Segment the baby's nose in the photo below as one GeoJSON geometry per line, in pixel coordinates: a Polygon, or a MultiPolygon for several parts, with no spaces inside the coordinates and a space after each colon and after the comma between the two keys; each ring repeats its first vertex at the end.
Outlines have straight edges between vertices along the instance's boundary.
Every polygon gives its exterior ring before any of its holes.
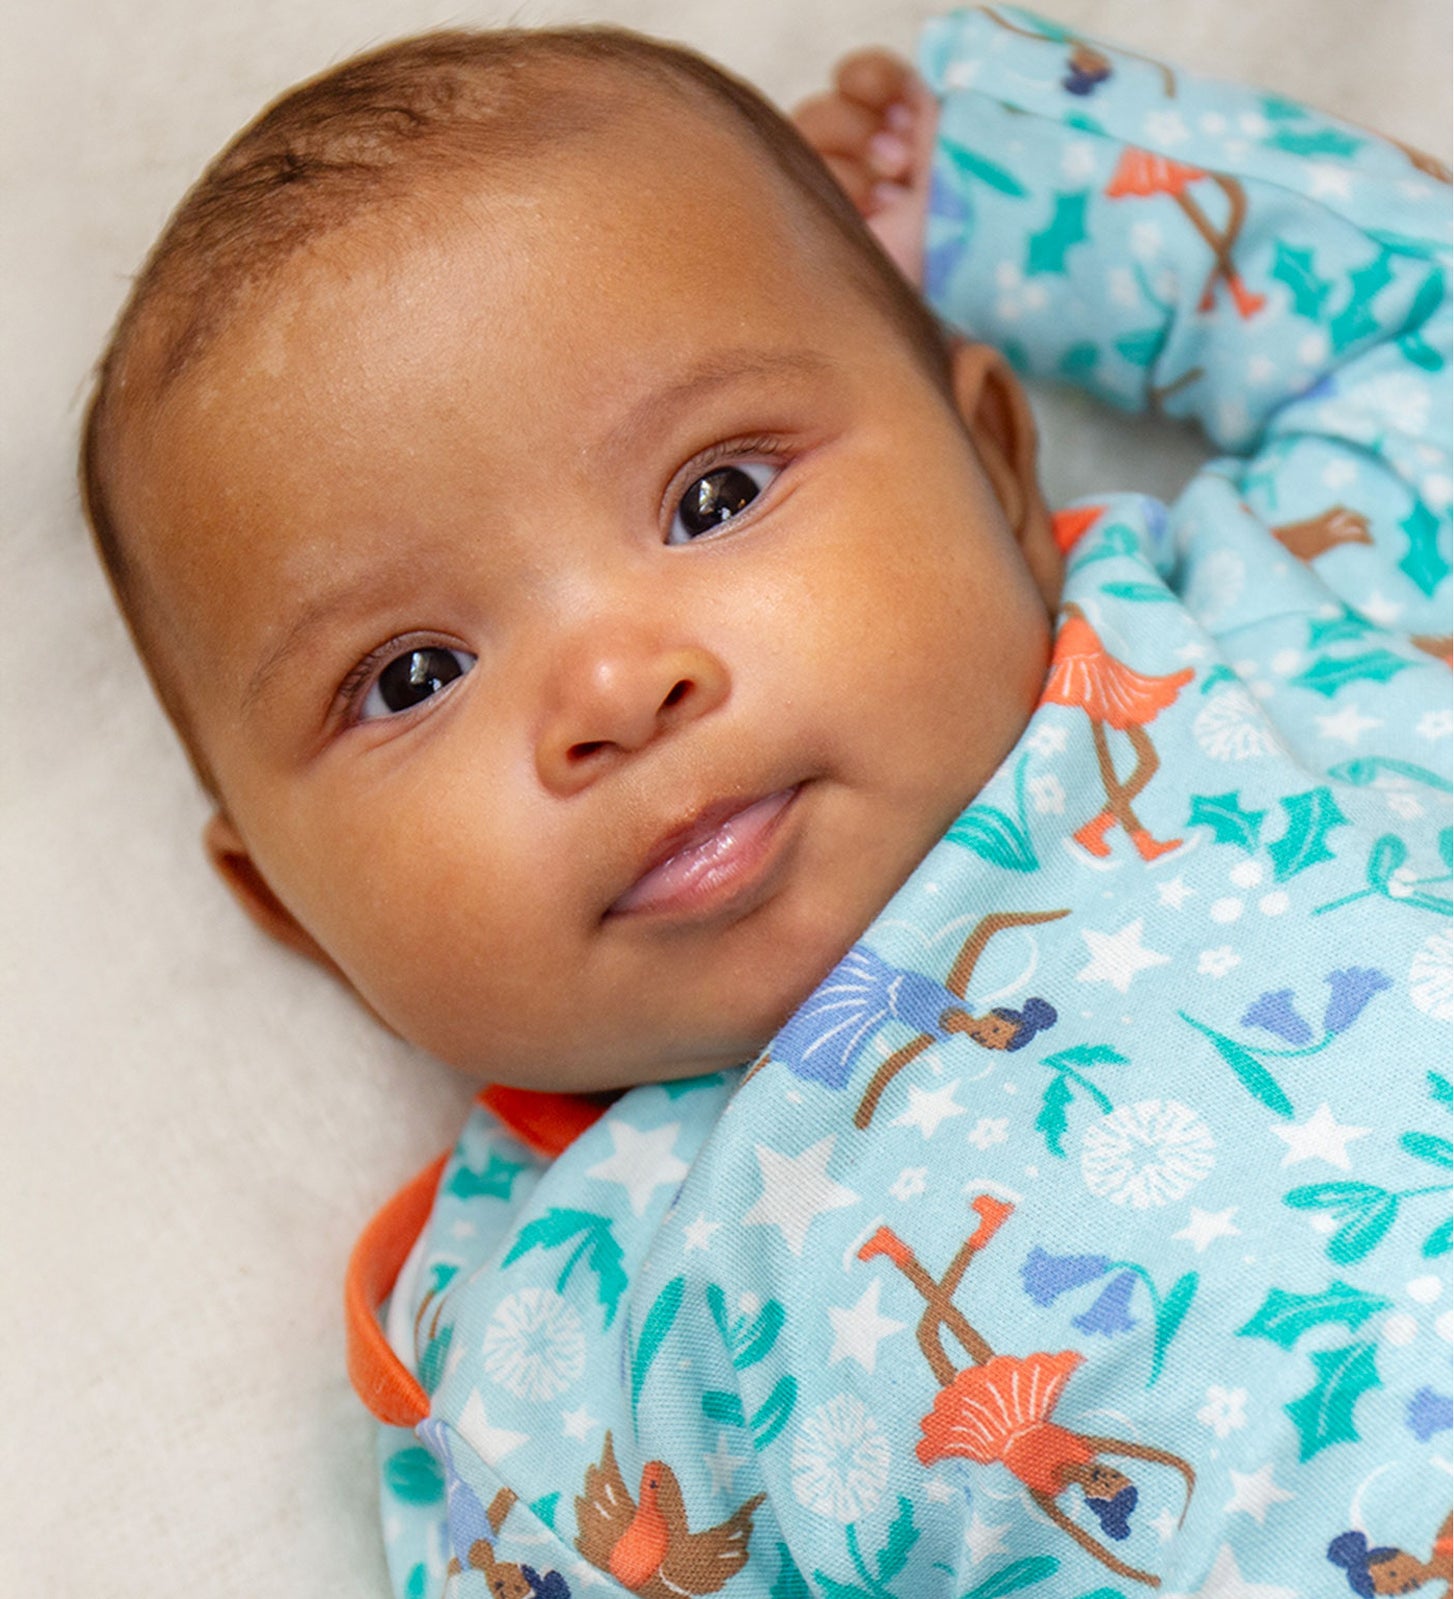
{"type": "Polygon", "coordinates": [[[536,761],[539,778],[550,791],[565,795],[579,792],[622,761],[672,732],[710,713],[726,700],[730,683],[725,666],[711,651],[697,645],[659,647],[639,639],[622,638],[606,648],[583,651],[567,661],[557,675],[553,703],[537,740],[536,761]]]}

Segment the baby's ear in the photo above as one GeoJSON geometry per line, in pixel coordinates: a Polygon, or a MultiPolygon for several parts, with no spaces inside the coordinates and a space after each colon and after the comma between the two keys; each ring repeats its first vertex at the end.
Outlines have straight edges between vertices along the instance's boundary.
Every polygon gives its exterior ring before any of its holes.
{"type": "Polygon", "coordinates": [[[282,903],[265,879],[236,828],[223,811],[216,811],[203,829],[204,848],[213,867],[252,921],[271,938],[333,972],[337,969],[324,951],[282,903]]]}
{"type": "Polygon", "coordinates": [[[1024,388],[1000,351],[984,344],[957,342],[952,353],[952,377],[957,408],[1004,513],[1050,613],[1058,607],[1064,562],[1053,534],[1051,519],[1037,476],[1038,432],[1024,388]]]}

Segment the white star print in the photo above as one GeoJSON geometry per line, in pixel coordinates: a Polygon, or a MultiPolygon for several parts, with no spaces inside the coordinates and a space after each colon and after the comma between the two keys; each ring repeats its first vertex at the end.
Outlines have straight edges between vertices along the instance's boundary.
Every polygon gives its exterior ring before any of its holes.
{"type": "Polygon", "coordinates": [[[1164,1594],[1164,1599],[1300,1599],[1297,1591],[1283,1586],[1248,1582],[1244,1580],[1230,1547],[1223,1544],[1204,1583],[1195,1593],[1164,1594]]]}
{"type": "Polygon", "coordinates": [[[1091,961],[1076,974],[1077,980],[1083,982],[1109,981],[1121,994],[1127,993],[1134,978],[1142,969],[1170,962],[1170,956],[1147,948],[1141,942],[1144,925],[1143,918],[1136,918],[1114,935],[1084,929],[1080,932],[1092,955],[1091,961]]]}
{"type": "Polygon", "coordinates": [[[702,1214],[686,1226],[683,1231],[684,1251],[700,1250],[705,1251],[710,1249],[712,1239],[716,1232],[721,1229],[723,1223],[710,1221],[702,1214]]]}
{"type": "Polygon", "coordinates": [[[891,1125],[918,1127],[926,1141],[934,1135],[944,1120],[967,1113],[965,1108],[955,1103],[954,1097],[958,1084],[957,1079],[945,1083],[931,1092],[914,1085],[909,1085],[909,1108],[893,1120],[891,1125]]]}
{"type": "Polygon", "coordinates": [[[1353,1140],[1367,1135],[1371,1129],[1336,1123],[1328,1105],[1324,1102],[1305,1123],[1286,1126],[1273,1124],[1272,1132],[1289,1146],[1280,1164],[1285,1167],[1311,1160],[1320,1160],[1346,1171],[1352,1168],[1345,1146],[1353,1140]]]}
{"type": "Polygon", "coordinates": [[[1364,615],[1381,627],[1390,627],[1398,620],[1403,608],[1400,604],[1382,595],[1380,591],[1373,591],[1362,602],[1361,609],[1364,615]]]}
{"type": "Polygon", "coordinates": [[[952,1502],[955,1496],[954,1488],[938,1476],[929,1478],[925,1486],[925,1497],[929,1502],[942,1504],[952,1502]]]}
{"type": "Polygon", "coordinates": [[[1362,716],[1355,704],[1349,703],[1336,712],[1314,716],[1322,737],[1339,740],[1351,746],[1358,746],[1364,733],[1384,725],[1380,719],[1362,716]]]}
{"type": "Polygon", "coordinates": [[[975,1510],[970,1525],[965,1533],[965,1542],[970,1552],[972,1564],[976,1565],[992,1555],[1008,1553],[1003,1536],[1008,1530],[1008,1524],[987,1525],[975,1510]]]}
{"type": "Polygon", "coordinates": [[[750,1457],[734,1455],[729,1451],[727,1433],[719,1433],[716,1452],[703,1454],[703,1459],[711,1477],[712,1492],[717,1495],[733,1493],[735,1472],[748,1463],[750,1457]]]}
{"type": "Polygon", "coordinates": [[[1306,169],[1310,180],[1310,198],[1349,198],[1351,193],[1351,174],[1347,169],[1329,164],[1309,162],[1306,169]]]}
{"type": "Polygon", "coordinates": [[[587,1171],[585,1175],[617,1184],[626,1190],[633,1211],[638,1217],[644,1214],[656,1188],[675,1185],[688,1173],[689,1167],[671,1152],[681,1123],[673,1123],[644,1133],[625,1121],[613,1120],[606,1124],[614,1146],[613,1154],[587,1171]]]}
{"type": "Polygon", "coordinates": [[[1169,1542],[1178,1530],[1178,1523],[1177,1519],[1168,1508],[1163,1508],[1150,1523],[1162,1543],[1169,1542]]]}
{"type": "Polygon", "coordinates": [[[867,1374],[874,1374],[878,1344],[885,1338],[903,1329],[906,1324],[880,1315],[878,1306],[882,1280],[875,1278],[853,1308],[829,1307],[828,1314],[834,1330],[833,1344],[828,1359],[829,1367],[847,1358],[856,1359],[867,1374]]]}
{"type": "Polygon", "coordinates": [[[1189,887],[1179,873],[1175,878],[1156,884],[1159,902],[1162,906],[1179,911],[1189,897],[1194,897],[1196,891],[1189,887]]]}
{"type": "Polygon", "coordinates": [[[1273,1504],[1294,1499],[1296,1495],[1278,1486],[1273,1479],[1273,1463],[1267,1463],[1254,1473],[1246,1474],[1228,1469],[1234,1490],[1232,1499],[1223,1507],[1223,1514],[1242,1512],[1254,1518],[1259,1525],[1264,1525],[1267,1511],[1273,1504]]]}
{"type": "Polygon", "coordinates": [[[1198,1254],[1202,1254],[1212,1241],[1218,1238],[1240,1236],[1240,1229],[1234,1226],[1231,1219],[1236,1212],[1237,1206],[1218,1212],[1209,1212],[1192,1206],[1189,1223],[1184,1229],[1172,1235],[1176,1239],[1184,1239],[1193,1244],[1198,1254]]]}
{"type": "Polygon", "coordinates": [[[598,1423],[586,1407],[582,1406],[578,1410],[562,1413],[563,1436],[579,1440],[585,1440],[591,1431],[598,1423]]]}
{"type": "Polygon", "coordinates": [[[492,1426],[489,1421],[480,1392],[473,1389],[459,1417],[456,1429],[487,1465],[496,1466],[513,1450],[528,1440],[528,1435],[492,1426]]]}
{"type": "Polygon", "coordinates": [[[856,1203],[859,1194],[827,1177],[826,1170],[837,1136],[829,1135],[794,1158],[760,1144],[755,1147],[764,1191],[743,1218],[743,1225],[776,1226],[793,1255],[801,1255],[808,1229],[819,1214],[856,1203]]]}

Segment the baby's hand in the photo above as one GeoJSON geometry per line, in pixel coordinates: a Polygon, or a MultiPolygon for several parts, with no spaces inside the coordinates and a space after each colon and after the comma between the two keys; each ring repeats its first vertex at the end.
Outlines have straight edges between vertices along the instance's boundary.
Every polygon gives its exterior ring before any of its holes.
{"type": "Polygon", "coordinates": [[[924,232],[928,208],[930,169],[938,116],[937,102],[910,65],[884,50],[870,49],[847,56],[835,69],[832,90],[800,105],[792,117],[799,131],[825,161],[896,265],[917,288],[922,280],[924,232]]]}

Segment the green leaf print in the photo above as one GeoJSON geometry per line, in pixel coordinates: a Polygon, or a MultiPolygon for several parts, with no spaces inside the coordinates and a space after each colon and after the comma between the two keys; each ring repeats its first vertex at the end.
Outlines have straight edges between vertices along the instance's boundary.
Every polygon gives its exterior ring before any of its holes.
{"type": "Polygon", "coordinates": [[[1274,1077],[1256,1056],[1232,1039],[1197,1021],[1180,1011],[1180,1018],[1205,1036],[1251,1094],[1280,1117],[1289,1118],[1293,1115],[1293,1106],[1274,1077]]]}
{"type": "Polygon", "coordinates": [[[708,1390],[703,1393],[701,1400],[702,1413],[709,1419],[725,1425],[747,1427],[746,1419],[740,1398],[737,1394],[719,1390],[708,1390]]]}
{"type": "Polygon", "coordinates": [[[1275,1287],[1269,1291],[1261,1307],[1245,1325],[1238,1329],[1238,1336],[1262,1337],[1290,1351],[1302,1334],[1318,1326],[1336,1323],[1354,1331],[1371,1316],[1391,1307],[1393,1301],[1364,1291],[1335,1279],[1324,1292],[1312,1294],[1294,1294],[1275,1287]]]}
{"type": "Polygon", "coordinates": [[[1311,128],[1283,126],[1263,142],[1267,145],[1302,157],[1349,157],[1359,149],[1362,141],[1330,125],[1321,125],[1311,128]]]}
{"type": "Polygon", "coordinates": [[[561,1495],[558,1490],[547,1494],[530,1503],[529,1508],[532,1514],[550,1529],[555,1530],[555,1520],[561,1495]]]}
{"type": "Polygon", "coordinates": [[[787,1546],[778,1543],[779,1573],[769,1592],[769,1599],[812,1599],[811,1590],[792,1560],[787,1546]]]}
{"type": "Polygon", "coordinates": [[[1122,336],[1114,341],[1115,350],[1130,364],[1141,369],[1149,368],[1158,357],[1166,339],[1166,330],[1159,326],[1141,330],[1122,336]]]}
{"type": "Polygon", "coordinates": [[[1427,1075],[1427,1080],[1432,1097],[1439,1103],[1447,1106],[1454,1105],[1454,1083],[1448,1078],[1439,1073],[1431,1071],[1427,1075]]]}
{"type": "Polygon", "coordinates": [[[1382,756],[1370,756],[1351,760],[1329,769],[1328,775],[1338,781],[1361,787],[1372,786],[1382,774],[1405,778],[1443,792],[1454,792],[1454,786],[1442,776],[1414,763],[1382,756]]]}
{"type": "Polygon", "coordinates": [[[1027,193],[1025,187],[1005,169],[986,157],[952,140],[945,139],[940,142],[943,154],[960,173],[983,182],[996,191],[1011,197],[1024,197],[1027,193]]]}
{"type": "Polygon", "coordinates": [[[1394,279],[1390,266],[1391,252],[1382,249],[1377,257],[1349,274],[1349,295],[1342,309],[1329,323],[1328,330],[1334,354],[1341,354],[1357,341],[1380,331],[1380,323],[1371,308],[1373,300],[1394,279]]]}
{"type": "Polygon", "coordinates": [[[1450,565],[1438,548],[1439,520],[1421,501],[1416,503],[1409,516],[1398,524],[1409,538],[1409,547],[1398,566],[1425,596],[1431,596],[1451,570],[1450,565]]]}
{"type": "Polygon", "coordinates": [[[1225,794],[1213,796],[1193,795],[1187,826],[1205,825],[1211,828],[1216,842],[1236,844],[1250,854],[1255,853],[1258,847],[1261,825],[1266,815],[1266,811],[1244,810],[1240,804],[1240,791],[1232,791],[1225,794]]]}
{"type": "Polygon", "coordinates": [[[685,1277],[679,1276],[670,1280],[660,1292],[647,1315],[632,1361],[631,1372],[631,1395],[633,1416],[650,1367],[679,1312],[685,1288],[685,1277]]]}
{"type": "Polygon", "coordinates": [[[1165,1298],[1157,1305],[1154,1347],[1150,1382],[1154,1383],[1161,1370],[1166,1351],[1190,1308],[1198,1288],[1198,1273],[1188,1272],[1178,1279],[1165,1298]]]}
{"type": "Polygon", "coordinates": [[[1002,1568],[987,1579],[962,1595],[960,1599],[998,1599],[1044,1580],[1059,1571],[1059,1561],[1053,1556],[1035,1556],[1017,1560],[1002,1568]]]}
{"type": "Polygon", "coordinates": [[[557,1292],[563,1291],[576,1265],[583,1259],[597,1277],[597,1299],[605,1311],[604,1326],[609,1327],[629,1284],[623,1265],[623,1254],[613,1235],[609,1218],[599,1214],[571,1209],[554,1208],[522,1228],[502,1264],[507,1267],[533,1249],[549,1249],[579,1238],[557,1281],[557,1292]]]}
{"type": "Polygon", "coordinates": [[[1111,582],[1101,585],[1101,593],[1128,601],[1150,603],[1173,601],[1176,597],[1163,585],[1132,582],[1111,582]]]}
{"type": "Polygon", "coordinates": [[[797,1379],[783,1375],[775,1385],[768,1397],[753,1415],[751,1423],[754,1448],[760,1451],[768,1446],[777,1436],[790,1419],[797,1397],[797,1379]]]}
{"type": "Polygon", "coordinates": [[[388,1491],[405,1503],[421,1505],[434,1503],[444,1498],[445,1488],[443,1475],[434,1457],[423,1446],[412,1446],[391,1455],[385,1463],[383,1478],[388,1491]]]}
{"type": "Polygon", "coordinates": [[[1294,250],[1278,240],[1275,244],[1275,258],[1270,277],[1288,286],[1292,294],[1292,308],[1295,314],[1314,320],[1320,319],[1323,302],[1334,286],[1332,280],[1322,278],[1315,272],[1313,251],[1309,250],[1294,250]]]}
{"type": "Polygon", "coordinates": [[[1360,655],[1335,658],[1321,656],[1312,666],[1288,680],[1330,698],[1346,685],[1358,681],[1386,682],[1413,663],[1385,649],[1376,649],[1360,655]]]}
{"type": "Polygon", "coordinates": [[[1403,1134],[1399,1141],[1405,1151],[1419,1159],[1441,1167],[1447,1170],[1454,1166],[1454,1148],[1449,1139],[1435,1135],[1411,1131],[1403,1134]]]}
{"type": "Polygon", "coordinates": [[[1330,618],[1314,618],[1309,621],[1308,649],[1316,649],[1335,643],[1357,640],[1376,630],[1375,626],[1345,604],[1340,615],[1330,618]]]}
{"type": "Polygon", "coordinates": [[[1057,1157],[1065,1158],[1062,1141],[1068,1126],[1066,1111],[1073,1100],[1073,1092],[1063,1075],[1056,1074],[1047,1086],[1043,1094],[1041,1108],[1034,1123],[1034,1128],[1042,1134],[1050,1152],[1057,1157]]]}
{"type": "Polygon", "coordinates": [[[428,1572],[426,1566],[421,1563],[415,1565],[410,1571],[403,1591],[405,1599],[425,1599],[428,1587],[428,1572]]]}
{"type": "Polygon", "coordinates": [[[1128,1058],[1110,1046],[1102,1044],[1072,1046],[1044,1058],[1043,1064],[1058,1070],[1068,1067],[1077,1068],[1087,1068],[1102,1064],[1126,1064],[1128,1058]]]}
{"type": "Polygon", "coordinates": [[[1454,1218],[1446,1218],[1426,1238],[1421,1248],[1422,1255],[1426,1258],[1434,1259],[1449,1254],[1454,1246],[1454,1218]]]}
{"type": "Polygon", "coordinates": [[[1276,879],[1284,881],[1311,866],[1335,858],[1324,842],[1328,831],[1348,823],[1328,788],[1321,787],[1302,794],[1282,798],[1279,802],[1288,815],[1288,825],[1284,835],[1269,846],[1276,879]]]}
{"type": "Polygon", "coordinates": [[[1346,1221],[1329,1239],[1326,1251],[1330,1259],[1341,1265],[1353,1263],[1365,1257],[1385,1236],[1398,1214],[1399,1196],[1375,1185],[1355,1182],[1328,1182],[1297,1188],[1284,1195],[1284,1203],[1295,1209],[1327,1209],[1346,1221]]]}
{"type": "Polygon", "coordinates": [[[1026,873],[1038,870],[1039,863],[1029,835],[1024,797],[1025,768],[1029,758],[1026,754],[1020,761],[1015,778],[1015,795],[1018,819],[1013,819],[997,807],[978,803],[970,806],[949,828],[947,838],[1005,869],[1026,873]]]}
{"type": "Polygon", "coordinates": [[[1300,1461],[1306,1462],[1321,1450],[1339,1442],[1357,1442],[1360,1436],[1355,1425],[1355,1409],[1359,1397],[1383,1385],[1376,1366],[1376,1345],[1365,1342],[1310,1354],[1320,1379],[1308,1393],[1284,1407],[1300,1434],[1300,1461]]]}
{"type": "Polygon", "coordinates": [[[492,1151],[483,1172],[462,1166],[456,1168],[446,1189],[449,1193],[464,1199],[487,1197],[509,1200],[515,1179],[525,1168],[525,1164],[508,1162],[492,1151]]]}
{"type": "Polygon", "coordinates": [[[1027,242],[1025,273],[1029,276],[1045,273],[1065,274],[1065,255],[1070,248],[1086,239],[1085,214],[1090,191],[1078,191],[1071,193],[1057,193],[1054,197],[1054,207],[1052,217],[1044,229],[1030,236],[1027,242]]]}
{"type": "Polygon", "coordinates": [[[1442,861],[1446,868],[1454,869],[1454,828],[1446,827],[1439,832],[1439,848],[1442,861]]]}
{"type": "Polygon", "coordinates": [[[903,1570],[910,1552],[920,1536],[914,1522],[912,1501],[901,1495],[898,1502],[898,1514],[890,1527],[884,1547],[877,1556],[878,1577],[883,1582],[888,1583],[903,1570]]]}
{"type": "Polygon", "coordinates": [[[755,1364],[769,1353],[786,1319],[784,1309],[779,1301],[771,1300],[762,1306],[756,1317],[740,1316],[734,1321],[729,1319],[724,1293],[719,1285],[711,1283],[705,1291],[710,1313],[731,1356],[734,1368],[740,1370],[755,1364]]]}

